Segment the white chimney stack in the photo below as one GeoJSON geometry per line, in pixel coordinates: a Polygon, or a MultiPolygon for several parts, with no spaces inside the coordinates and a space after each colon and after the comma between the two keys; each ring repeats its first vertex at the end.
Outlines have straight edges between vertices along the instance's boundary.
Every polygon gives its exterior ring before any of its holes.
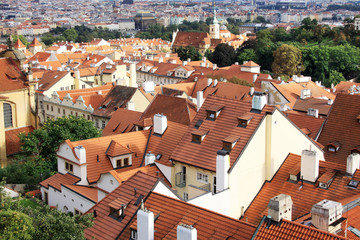
{"type": "Polygon", "coordinates": [[[357,169],[359,169],[360,165],[360,154],[356,153],[352,153],[354,154],[350,154],[347,158],[347,164],[346,173],[352,175],[354,174],[357,169]]]}
{"type": "Polygon", "coordinates": [[[217,67],[217,64],[213,64],[213,69],[214,71],[217,67]]]}
{"type": "Polygon", "coordinates": [[[317,180],[319,173],[319,154],[315,151],[307,150],[303,150],[301,156],[301,176],[305,181],[314,182],[317,180]]]}
{"type": "Polygon", "coordinates": [[[285,219],[291,221],[292,219],[292,207],[293,203],[290,195],[281,194],[277,196],[270,199],[268,206],[268,213],[274,221],[278,222],[282,219],[285,219]]]}
{"type": "Polygon", "coordinates": [[[202,56],[202,61],[205,62],[206,62],[207,58],[204,56],[203,58],[202,56]]]}
{"type": "Polygon", "coordinates": [[[145,155],[145,166],[149,165],[150,164],[154,164],[155,162],[155,156],[151,151],[145,155]]]}
{"type": "Polygon", "coordinates": [[[187,62],[191,62],[191,58],[187,58],[187,62]]]}
{"type": "Polygon", "coordinates": [[[223,191],[229,187],[229,180],[228,171],[230,167],[230,159],[228,151],[220,150],[217,152],[216,165],[216,188],[217,192],[223,191]]]}
{"type": "Polygon", "coordinates": [[[207,86],[209,87],[210,86],[212,82],[212,78],[208,78],[207,81],[207,86]]]}
{"type": "Polygon", "coordinates": [[[253,74],[253,83],[255,83],[257,79],[258,75],[257,74],[253,74]]]}
{"type": "Polygon", "coordinates": [[[155,83],[152,81],[146,81],[148,82],[144,82],[142,83],[144,91],[147,93],[150,92],[154,92],[155,87],[155,83]]]}
{"type": "Polygon", "coordinates": [[[137,231],[138,239],[143,240],[153,240],[154,238],[154,214],[150,211],[146,209],[139,209],[137,213],[137,231]]]}
{"type": "Polygon", "coordinates": [[[167,117],[165,115],[159,114],[155,114],[154,117],[153,125],[154,133],[157,134],[162,135],[165,131],[167,128],[167,117]]]}
{"type": "Polygon", "coordinates": [[[159,57],[158,62],[161,63],[163,62],[163,58],[161,57],[159,57]]]}
{"type": "Polygon", "coordinates": [[[333,103],[333,99],[328,99],[328,105],[332,105],[333,103]]]}
{"type": "Polygon", "coordinates": [[[309,89],[302,89],[301,92],[301,96],[300,97],[301,99],[305,99],[309,97],[311,97],[311,90],[309,89]]]}
{"type": "Polygon", "coordinates": [[[183,61],[182,64],[184,66],[188,65],[187,64],[187,61],[183,61]]]}
{"type": "Polygon", "coordinates": [[[250,94],[249,92],[250,96],[254,96],[253,95],[255,91],[254,87],[250,87],[250,94]]]}
{"type": "Polygon", "coordinates": [[[197,111],[199,111],[204,101],[203,94],[203,92],[202,91],[198,91],[197,94],[197,111]]]}
{"type": "Polygon", "coordinates": [[[76,68],[74,72],[75,73],[75,77],[76,79],[80,79],[80,72],[78,68],[76,68]]]}
{"type": "Polygon", "coordinates": [[[130,66],[129,70],[130,74],[130,81],[129,85],[130,87],[134,87],[136,88],[138,87],[136,81],[137,78],[136,73],[136,65],[135,63],[131,63],[130,66]]]}
{"type": "Polygon", "coordinates": [[[263,92],[254,92],[254,95],[252,99],[252,109],[253,109],[257,110],[262,111],[262,110],[267,103],[267,98],[265,93],[263,92]]]}
{"type": "Polygon", "coordinates": [[[78,158],[79,158],[80,164],[86,163],[86,149],[82,146],[80,145],[75,147],[75,152],[78,158]]]}
{"type": "Polygon", "coordinates": [[[342,214],[343,208],[341,203],[329,200],[324,200],[312,206],[311,212],[312,220],[312,224],[317,228],[321,230],[326,231],[333,233],[340,229],[341,227],[341,223],[336,225],[332,225],[332,222],[333,223],[342,217],[342,214]]]}
{"type": "Polygon", "coordinates": [[[307,111],[307,115],[310,116],[314,116],[312,117],[318,118],[319,116],[319,110],[317,109],[309,108],[307,111]]]}
{"type": "Polygon", "coordinates": [[[193,226],[184,224],[181,224],[177,226],[177,240],[197,240],[197,230],[193,226]]]}

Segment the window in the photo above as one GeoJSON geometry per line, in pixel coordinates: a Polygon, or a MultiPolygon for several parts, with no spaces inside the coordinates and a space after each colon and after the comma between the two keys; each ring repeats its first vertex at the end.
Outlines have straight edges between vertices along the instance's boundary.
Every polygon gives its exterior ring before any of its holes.
{"type": "Polygon", "coordinates": [[[47,105],[47,110],[49,110],[49,105],[47,105]]]}
{"type": "Polygon", "coordinates": [[[47,203],[48,205],[48,192],[45,192],[44,190],[44,199],[43,199],[46,205],[47,203]]]}
{"type": "Polygon", "coordinates": [[[89,116],[88,114],[87,119],[90,120],[90,115],[89,116]]]}
{"type": "Polygon", "coordinates": [[[188,199],[188,193],[184,192],[183,195],[184,202],[185,201],[189,200],[188,199]]]}
{"type": "Polygon", "coordinates": [[[10,104],[8,103],[3,103],[3,107],[4,121],[5,128],[12,127],[13,127],[12,110],[12,108],[10,104]]]}
{"type": "Polygon", "coordinates": [[[124,158],[124,166],[128,166],[129,164],[129,158],[124,158]]]}
{"type": "Polygon", "coordinates": [[[232,143],[228,142],[223,142],[223,149],[230,152],[232,149],[232,143]]]}
{"type": "Polygon", "coordinates": [[[65,116],[65,109],[63,109],[63,113],[65,116]]]}
{"type": "Polygon", "coordinates": [[[54,109],[53,111],[53,106],[51,106],[51,110],[53,113],[54,109]]]}
{"type": "Polygon", "coordinates": [[[216,118],[216,112],[211,111],[207,111],[207,119],[210,120],[215,120],[216,118]]]}
{"type": "Polygon", "coordinates": [[[102,120],[102,129],[104,129],[106,124],[104,120],[102,120]]]}
{"type": "Polygon", "coordinates": [[[132,240],[136,240],[137,238],[137,231],[133,229],[131,229],[131,238],[132,240]]]}
{"type": "Polygon", "coordinates": [[[213,178],[213,192],[215,195],[216,191],[216,175],[214,175],[213,178]]]}
{"type": "Polygon", "coordinates": [[[96,128],[99,128],[99,120],[97,119],[95,119],[95,124],[96,128]]]}
{"type": "Polygon", "coordinates": [[[197,143],[201,143],[201,136],[193,134],[192,137],[192,142],[197,143]]]}
{"type": "Polygon", "coordinates": [[[73,164],[66,162],[65,163],[65,170],[69,172],[73,173],[73,164]]]}
{"type": "Polygon", "coordinates": [[[208,183],[208,175],[203,173],[197,172],[197,181],[205,183],[208,183]]]}
{"type": "Polygon", "coordinates": [[[82,87],[82,89],[85,89],[85,84],[83,84],[82,87]]]}
{"type": "Polygon", "coordinates": [[[60,115],[60,108],[58,108],[58,112],[60,115]]]}
{"type": "Polygon", "coordinates": [[[79,210],[75,208],[74,207],[74,211],[75,215],[82,215],[83,213],[79,210]]]}
{"type": "Polygon", "coordinates": [[[71,85],[71,90],[74,90],[75,89],[75,85],[71,85]]]}
{"type": "Polygon", "coordinates": [[[117,168],[121,167],[121,159],[120,159],[116,161],[116,166],[117,168]]]}
{"type": "Polygon", "coordinates": [[[69,90],[69,86],[68,86],[64,89],[69,90]]]}
{"type": "Polygon", "coordinates": [[[64,89],[64,87],[61,87],[60,90],[63,91],[64,89]]]}

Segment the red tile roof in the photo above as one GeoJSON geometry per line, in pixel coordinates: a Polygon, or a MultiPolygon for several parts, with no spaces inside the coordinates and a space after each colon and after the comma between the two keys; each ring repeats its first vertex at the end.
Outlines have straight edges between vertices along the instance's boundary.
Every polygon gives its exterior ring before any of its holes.
{"type": "Polygon", "coordinates": [[[36,37],[35,37],[32,42],[29,46],[31,47],[38,46],[43,46],[41,44],[36,37]]]}
{"type": "Polygon", "coordinates": [[[113,114],[103,130],[102,133],[103,136],[107,136],[124,133],[126,132],[130,132],[134,126],[134,123],[137,122],[142,114],[141,112],[134,111],[123,108],[119,108],[113,114]]]}
{"type": "Polygon", "coordinates": [[[70,72],[65,71],[47,70],[49,71],[45,71],[40,81],[39,82],[39,86],[38,90],[41,91],[46,91],[48,90],[55,84],[67,75],[70,72]]]}
{"type": "Polygon", "coordinates": [[[82,186],[69,184],[64,184],[62,183],[63,186],[70,189],[78,194],[79,194],[90,200],[95,203],[99,202],[98,201],[98,193],[99,189],[95,187],[82,186]]]}
{"type": "Polygon", "coordinates": [[[346,166],[347,157],[351,154],[351,150],[355,148],[360,145],[360,124],[357,119],[358,114],[359,116],[360,102],[360,95],[356,95],[338,94],[333,104],[327,120],[321,133],[317,141],[325,146],[325,158],[328,161],[335,162],[346,166]],[[337,152],[331,152],[326,149],[328,145],[335,141],[339,142],[341,146],[337,152]]]}
{"type": "MultiPolygon", "coordinates": [[[[154,234],[155,239],[177,239],[177,225],[182,224],[191,225],[195,227],[197,231],[197,239],[242,239],[246,240],[251,239],[256,227],[255,226],[208,210],[182,201],[171,198],[155,192],[152,192],[144,204],[145,208],[153,212],[155,217],[158,215],[154,224],[155,233],[154,234]]],[[[137,221],[135,217],[132,223],[121,236],[121,239],[127,239],[130,234],[130,228],[137,229],[137,221]]]]}
{"type": "Polygon", "coordinates": [[[264,216],[262,221],[258,227],[257,232],[254,234],[255,240],[262,240],[262,239],[266,240],[270,239],[285,240],[298,239],[315,240],[322,239],[333,240],[344,239],[346,238],[320,230],[294,222],[289,221],[284,219],[278,223],[271,220],[265,216],[264,216]]]}
{"type": "Polygon", "coordinates": [[[210,36],[208,33],[202,32],[178,32],[176,36],[173,44],[172,47],[180,47],[193,46],[197,48],[201,47],[199,46],[205,44],[204,41],[206,38],[210,38],[210,36]]]}
{"type": "Polygon", "coordinates": [[[80,180],[79,178],[70,174],[66,174],[64,175],[60,173],[56,173],[56,174],[41,182],[40,181],[40,185],[48,189],[49,187],[50,186],[60,191],[61,191],[61,184],[74,184],[80,180]]]}
{"type": "Polygon", "coordinates": [[[33,131],[35,129],[31,126],[27,126],[29,127],[24,127],[5,131],[6,147],[6,153],[7,155],[11,155],[16,153],[20,153],[21,151],[21,142],[19,137],[17,136],[21,133],[26,133],[26,134],[33,131]]]}
{"type": "Polygon", "coordinates": [[[312,98],[301,99],[297,99],[293,107],[293,110],[297,111],[304,112],[306,113],[309,108],[318,109],[319,111],[319,115],[327,116],[330,110],[331,106],[332,105],[328,104],[328,100],[320,99],[310,97],[312,98]]]}
{"type": "Polygon", "coordinates": [[[252,108],[252,103],[222,97],[212,96],[208,96],[208,97],[191,123],[183,137],[171,156],[171,159],[188,164],[203,168],[212,171],[216,171],[216,161],[217,151],[223,149],[223,144],[222,140],[231,135],[242,136],[240,140],[235,145],[230,153],[230,165],[232,166],[239,155],[240,154],[262,120],[267,112],[274,112],[274,106],[265,106],[260,114],[254,114],[252,119],[246,128],[238,127],[238,117],[250,112],[252,108]],[[192,142],[192,134],[193,130],[196,130],[195,125],[199,120],[204,120],[199,129],[209,131],[203,141],[199,144],[192,142]],[[207,115],[206,109],[214,105],[220,105],[225,106],[221,111],[215,121],[206,119],[207,115]]]}
{"type": "Polygon", "coordinates": [[[140,205],[136,206],[134,204],[140,195],[144,196],[144,201],[154,187],[158,180],[158,178],[149,175],[141,172],[137,172],[125,182],[108,195],[102,200],[88,211],[88,213],[92,213],[96,209],[96,218],[94,221],[95,225],[92,227],[85,230],[85,237],[88,239],[115,239],[122,231],[131,220],[132,216],[136,213],[140,205]],[[123,204],[128,204],[124,212],[126,216],[122,221],[118,221],[113,218],[109,216],[110,212],[110,204],[118,199],[123,199],[123,204]],[[136,194],[135,194],[134,188],[136,188],[136,194]]]}
{"type": "MultiPolygon", "coordinates": [[[[328,188],[329,189],[325,189],[318,187],[318,181],[314,184],[306,182],[301,183],[301,181],[295,182],[288,181],[290,173],[294,174],[294,167],[301,163],[301,156],[293,154],[289,154],[287,158],[271,181],[265,183],[251,204],[246,211],[242,220],[248,219],[246,220],[253,224],[258,224],[263,216],[268,214],[268,210],[267,207],[270,199],[280,194],[286,194],[291,196],[293,202],[292,215],[292,220],[296,219],[311,211],[311,207],[315,204],[325,199],[336,201],[356,195],[360,194],[360,189],[355,189],[347,186],[351,179],[350,177],[345,176],[345,168],[341,165],[325,161],[320,161],[319,174],[320,179],[328,170],[333,170],[337,171],[334,179],[328,188]]],[[[300,173],[300,167],[297,168],[297,173],[300,173]]]]}
{"type": "Polygon", "coordinates": [[[25,88],[29,87],[25,84],[26,77],[25,76],[17,66],[13,60],[9,58],[0,58],[0,92],[16,90],[25,88]]]}
{"type": "Polygon", "coordinates": [[[322,126],[323,126],[325,119],[326,118],[317,118],[310,116],[297,114],[285,112],[283,113],[300,129],[307,135],[311,138],[314,139],[320,131],[322,126]]]}
{"type": "Polygon", "coordinates": [[[26,48],[26,46],[21,42],[19,38],[18,38],[14,45],[14,48],[18,49],[21,48],[26,48]]]}

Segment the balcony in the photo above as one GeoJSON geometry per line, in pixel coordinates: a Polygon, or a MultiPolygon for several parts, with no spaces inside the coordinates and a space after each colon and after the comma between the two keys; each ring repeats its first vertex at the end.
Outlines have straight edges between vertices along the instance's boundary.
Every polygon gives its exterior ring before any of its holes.
{"type": "Polygon", "coordinates": [[[183,172],[179,172],[175,174],[175,185],[180,188],[185,187],[186,185],[186,174],[183,173],[183,172]]]}

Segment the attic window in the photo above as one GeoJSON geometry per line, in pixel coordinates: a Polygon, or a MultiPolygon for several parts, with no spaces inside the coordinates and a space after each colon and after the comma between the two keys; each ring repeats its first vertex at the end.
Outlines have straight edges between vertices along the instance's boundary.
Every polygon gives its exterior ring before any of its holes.
{"type": "Polygon", "coordinates": [[[210,106],[210,107],[206,109],[207,115],[206,119],[209,120],[214,120],[214,122],[219,115],[221,111],[224,107],[224,106],[217,105],[214,105],[210,106]]]}
{"type": "Polygon", "coordinates": [[[240,138],[241,137],[234,136],[230,136],[226,138],[223,141],[223,150],[225,150],[229,152],[230,152],[235,145],[236,143],[240,138]]]}
{"type": "Polygon", "coordinates": [[[201,130],[196,130],[192,132],[192,142],[197,143],[199,143],[200,144],[204,139],[208,132],[209,131],[201,130]]]}
{"type": "Polygon", "coordinates": [[[197,129],[200,127],[203,122],[203,120],[198,120],[195,125],[194,127],[197,129]]]}
{"type": "Polygon", "coordinates": [[[162,154],[157,154],[156,159],[156,160],[160,160],[162,156],[162,154]]]}
{"type": "Polygon", "coordinates": [[[329,152],[336,152],[340,149],[341,145],[339,142],[335,141],[333,142],[332,142],[329,144],[328,144],[327,148],[329,152]]]}
{"type": "Polygon", "coordinates": [[[252,114],[247,113],[239,117],[238,118],[238,127],[241,127],[246,128],[250,122],[252,120],[253,116],[252,114]]]}
{"type": "Polygon", "coordinates": [[[131,229],[131,235],[130,239],[132,240],[136,240],[137,238],[137,230],[131,229]]]}
{"type": "Polygon", "coordinates": [[[120,208],[118,208],[110,207],[110,216],[115,218],[118,219],[123,219],[125,216],[124,209],[125,211],[126,206],[125,204],[121,204],[120,208]]]}

